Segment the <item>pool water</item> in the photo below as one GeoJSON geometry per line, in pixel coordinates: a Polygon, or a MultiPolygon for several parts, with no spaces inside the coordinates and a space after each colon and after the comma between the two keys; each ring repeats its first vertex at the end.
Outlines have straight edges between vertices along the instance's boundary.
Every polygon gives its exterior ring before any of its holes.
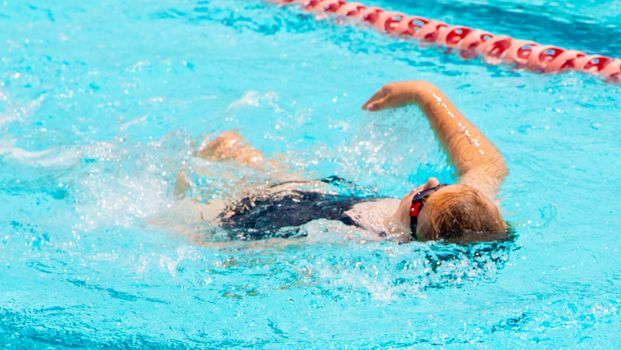
{"type": "MultiPolygon", "coordinates": [[[[318,21],[294,8],[281,8],[256,0],[75,1],[77,0],[0,1],[0,343],[5,348],[423,348],[441,345],[451,348],[608,348],[621,342],[620,200],[621,88],[585,74],[542,75],[461,59],[445,50],[387,37],[368,29],[318,21]],[[501,190],[502,211],[518,232],[514,243],[462,247],[432,243],[361,242],[340,237],[324,222],[312,222],[304,227],[309,236],[285,246],[241,243],[220,247],[196,245],[184,235],[152,222],[168,215],[176,203],[172,191],[179,168],[212,167],[212,175],[197,178],[198,191],[211,199],[236,190],[227,173],[251,183],[252,171],[237,172],[226,165],[207,164],[191,157],[197,141],[225,130],[237,129],[253,144],[310,179],[337,174],[384,196],[401,196],[433,174],[444,181],[454,180],[453,171],[420,111],[413,107],[370,115],[359,107],[383,83],[407,79],[434,81],[505,154],[511,173],[501,190]]],[[[621,7],[617,1],[571,1],[542,7],[543,1],[400,2],[384,0],[369,4],[589,52],[621,56],[621,7]]],[[[209,242],[209,228],[198,226],[195,232],[209,242]]]]}

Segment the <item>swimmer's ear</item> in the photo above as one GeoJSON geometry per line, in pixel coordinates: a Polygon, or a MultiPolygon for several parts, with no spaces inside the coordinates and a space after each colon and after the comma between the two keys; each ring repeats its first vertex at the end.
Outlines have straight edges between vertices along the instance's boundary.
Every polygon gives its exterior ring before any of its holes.
{"type": "Polygon", "coordinates": [[[427,182],[427,183],[430,188],[433,187],[437,186],[441,183],[440,182],[436,177],[430,177],[427,182]]]}

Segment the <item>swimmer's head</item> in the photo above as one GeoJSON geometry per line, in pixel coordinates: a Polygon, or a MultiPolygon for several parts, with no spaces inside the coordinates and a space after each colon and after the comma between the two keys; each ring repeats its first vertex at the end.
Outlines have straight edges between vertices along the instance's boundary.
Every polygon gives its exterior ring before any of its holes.
{"type": "Polygon", "coordinates": [[[478,190],[470,186],[460,184],[441,186],[436,178],[430,178],[425,184],[413,190],[402,199],[398,213],[398,218],[406,229],[411,225],[410,209],[412,204],[412,199],[421,192],[428,195],[418,215],[416,231],[412,233],[412,239],[417,239],[422,241],[433,240],[444,240],[464,242],[491,240],[504,236],[507,230],[507,226],[499,211],[498,207],[482,193],[478,190]]]}

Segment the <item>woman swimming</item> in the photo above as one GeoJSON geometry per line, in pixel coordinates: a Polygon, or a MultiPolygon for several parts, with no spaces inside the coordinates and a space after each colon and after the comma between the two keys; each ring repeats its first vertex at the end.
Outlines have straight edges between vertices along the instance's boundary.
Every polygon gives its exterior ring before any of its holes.
{"type": "MultiPolygon", "coordinates": [[[[422,81],[407,81],[387,84],[377,92],[361,107],[365,110],[374,111],[416,104],[421,108],[454,164],[459,176],[457,184],[441,184],[433,177],[400,199],[337,194],[329,186],[354,186],[345,180],[335,176],[317,181],[284,181],[264,187],[250,195],[232,201],[201,204],[201,218],[225,229],[233,239],[258,239],[270,237],[288,237],[300,235],[299,227],[313,220],[322,219],[340,222],[347,226],[358,228],[367,238],[388,239],[403,242],[414,240],[443,240],[463,242],[503,239],[507,233],[507,226],[496,204],[498,190],[508,171],[502,156],[493,144],[472,124],[468,121],[435,85],[422,81]]],[[[237,132],[225,132],[200,149],[197,155],[210,160],[229,160],[259,168],[272,164],[264,159],[262,152],[244,143],[242,137],[237,132]]],[[[178,177],[176,192],[179,197],[187,193],[188,183],[182,174],[178,177]]]]}

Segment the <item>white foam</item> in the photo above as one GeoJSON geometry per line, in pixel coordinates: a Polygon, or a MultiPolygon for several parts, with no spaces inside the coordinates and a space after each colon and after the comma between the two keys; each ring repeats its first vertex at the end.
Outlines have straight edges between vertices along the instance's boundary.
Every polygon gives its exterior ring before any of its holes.
{"type": "Polygon", "coordinates": [[[38,151],[30,151],[11,145],[15,142],[8,140],[4,142],[0,142],[0,156],[18,163],[40,167],[68,167],[78,163],[80,156],[80,152],[76,149],[72,148],[66,149],[49,149],[38,151]]]}
{"type": "Polygon", "coordinates": [[[283,110],[277,103],[278,95],[276,92],[270,91],[263,93],[262,94],[253,90],[245,92],[243,96],[229,105],[225,111],[230,112],[240,108],[248,106],[253,107],[259,107],[263,104],[267,105],[276,112],[282,112],[283,110]]]}
{"type": "Polygon", "coordinates": [[[19,121],[23,121],[27,118],[39,108],[44,101],[47,95],[42,95],[24,105],[22,105],[12,102],[10,95],[6,92],[0,90],[0,99],[7,104],[6,109],[4,113],[0,114],[0,127],[3,127],[14,122],[19,121]]]}

